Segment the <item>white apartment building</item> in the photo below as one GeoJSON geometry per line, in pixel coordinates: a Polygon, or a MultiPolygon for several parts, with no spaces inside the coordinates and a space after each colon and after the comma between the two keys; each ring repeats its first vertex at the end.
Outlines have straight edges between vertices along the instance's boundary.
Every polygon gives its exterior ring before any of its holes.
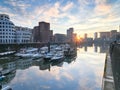
{"type": "Polygon", "coordinates": [[[15,27],[14,29],[15,26],[14,25],[10,20],[9,16],[5,14],[0,14],[0,44],[8,44],[15,43],[15,27]]]}
{"type": "Polygon", "coordinates": [[[16,43],[27,43],[31,42],[31,40],[32,30],[26,27],[21,27],[17,26],[15,27],[16,33],[16,43]]]}
{"type": "Polygon", "coordinates": [[[5,14],[0,14],[0,44],[7,44],[20,43],[18,44],[23,43],[27,43],[31,42],[32,30],[26,27],[22,27],[16,26],[11,22],[9,16],[5,14]]]}

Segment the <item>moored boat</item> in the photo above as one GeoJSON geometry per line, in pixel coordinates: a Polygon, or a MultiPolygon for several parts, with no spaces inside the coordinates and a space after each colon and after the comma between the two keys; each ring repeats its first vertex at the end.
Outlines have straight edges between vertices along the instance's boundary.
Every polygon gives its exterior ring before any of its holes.
{"type": "Polygon", "coordinates": [[[51,60],[52,61],[59,61],[64,59],[64,57],[63,53],[56,53],[58,54],[54,54],[56,55],[52,57],[51,60]]]}
{"type": "Polygon", "coordinates": [[[6,51],[8,52],[4,52],[0,53],[0,57],[11,55],[15,54],[16,51],[6,51]]]}
{"type": "Polygon", "coordinates": [[[45,54],[44,57],[43,57],[45,61],[49,61],[54,55],[54,54],[50,52],[50,53],[45,54]]]}

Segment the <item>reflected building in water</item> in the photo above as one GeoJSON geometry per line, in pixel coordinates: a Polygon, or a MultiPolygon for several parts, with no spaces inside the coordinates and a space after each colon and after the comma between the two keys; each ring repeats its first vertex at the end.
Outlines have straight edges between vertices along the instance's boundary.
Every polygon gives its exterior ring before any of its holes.
{"type": "Polygon", "coordinates": [[[87,51],[87,47],[89,46],[85,46],[84,49],[84,51],[88,52],[87,51]]]}
{"type": "Polygon", "coordinates": [[[96,45],[94,45],[94,52],[98,52],[98,46],[96,45]]]}
{"type": "Polygon", "coordinates": [[[39,60],[25,59],[18,59],[8,58],[10,57],[6,58],[2,58],[0,61],[0,66],[2,74],[6,76],[5,80],[1,81],[3,82],[0,81],[0,85],[3,86],[1,85],[9,84],[13,79],[16,75],[16,71],[20,69],[23,70],[24,70],[32,66],[38,66],[40,70],[49,70],[49,72],[52,67],[53,66],[62,67],[65,61],[66,62],[69,64],[73,61],[75,61],[76,57],[77,56],[74,56],[70,58],[66,58],[62,61],[60,62],[47,62],[41,59],[40,60],[38,59],[39,60]]]}
{"type": "Polygon", "coordinates": [[[89,48],[92,47],[94,48],[94,52],[102,53],[106,53],[109,49],[109,44],[98,44],[100,45],[92,44],[83,44],[85,45],[80,45],[80,48],[83,48],[84,46],[84,50],[85,52],[89,51],[89,48]]]}
{"type": "Polygon", "coordinates": [[[100,53],[104,53],[108,51],[109,49],[109,45],[104,45],[104,44],[100,46],[100,53]]]}
{"type": "Polygon", "coordinates": [[[47,70],[47,68],[50,72],[51,65],[50,64],[52,63],[49,62],[45,62],[47,63],[41,64],[39,65],[39,69],[42,70],[47,70]]]}
{"type": "Polygon", "coordinates": [[[17,61],[17,69],[24,69],[22,70],[29,68],[31,65],[32,67],[32,59],[27,59],[23,60],[21,59],[17,61]]]}

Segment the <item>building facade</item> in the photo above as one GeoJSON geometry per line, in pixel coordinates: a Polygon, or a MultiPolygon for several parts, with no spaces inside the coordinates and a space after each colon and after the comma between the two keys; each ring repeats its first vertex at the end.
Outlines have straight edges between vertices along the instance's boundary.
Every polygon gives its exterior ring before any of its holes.
{"type": "Polygon", "coordinates": [[[48,43],[50,41],[50,37],[54,36],[51,34],[53,34],[51,30],[50,32],[50,23],[43,22],[39,22],[39,26],[35,26],[33,30],[33,36],[34,40],[33,38],[34,42],[39,42],[48,43]]]}
{"type": "Polygon", "coordinates": [[[67,42],[73,42],[73,35],[74,29],[73,28],[69,28],[67,31],[67,42]]]}
{"type": "Polygon", "coordinates": [[[32,38],[32,30],[31,29],[26,27],[21,27],[17,26],[15,27],[16,33],[16,43],[30,43],[32,38]]]}
{"type": "Polygon", "coordinates": [[[55,43],[65,43],[66,41],[66,35],[64,34],[55,34],[54,37],[55,43]]]}
{"type": "Polygon", "coordinates": [[[116,38],[117,34],[118,34],[117,30],[111,30],[110,34],[111,38],[116,38]]]}
{"type": "Polygon", "coordinates": [[[110,38],[110,32],[100,32],[100,38],[110,38]]]}
{"type": "Polygon", "coordinates": [[[98,33],[96,31],[94,34],[94,39],[97,39],[98,37],[98,33]]]}
{"type": "Polygon", "coordinates": [[[10,19],[8,15],[4,14],[0,14],[0,44],[11,44],[16,42],[15,37],[16,39],[15,34],[15,26],[11,20],[10,22],[10,19]]]}

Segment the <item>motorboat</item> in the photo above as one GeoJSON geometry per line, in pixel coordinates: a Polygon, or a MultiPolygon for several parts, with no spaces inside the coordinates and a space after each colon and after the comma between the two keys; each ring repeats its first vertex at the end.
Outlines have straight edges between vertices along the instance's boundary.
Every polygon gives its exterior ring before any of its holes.
{"type": "Polygon", "coordinates": [[[44,60],[50,60],[54,55],[54,54],[50,52],[44,55],[44,60]]]}
{"type": "Polygon", "coordinates": [[[38,59],[43,57],[43,55],[39,53],[35,53],[35,55],[34,53],[32,57],[35,59],[38,59]]]}
{"type": "Polygon", "coordinates": [[[15,53],[17,51],[6,51],[8,52],[4,52],[0,53],[0,57],[11,55],[15,53]]]}
{"type": "Polygon", "coordinates": [[[30,48],[28,49],[21,49],[20,52],[16,53],[15,56],[26,58],[24,57],[40,57],[42,56],[38,53],[38,49],[36,48],[30,48]]]}
{"type": "Polygon", "coordinates": [[[58,53],[54,55],[51,59],[51,61],[59,61],[64,59],[64,57],[63,53],[58,53]]]}

